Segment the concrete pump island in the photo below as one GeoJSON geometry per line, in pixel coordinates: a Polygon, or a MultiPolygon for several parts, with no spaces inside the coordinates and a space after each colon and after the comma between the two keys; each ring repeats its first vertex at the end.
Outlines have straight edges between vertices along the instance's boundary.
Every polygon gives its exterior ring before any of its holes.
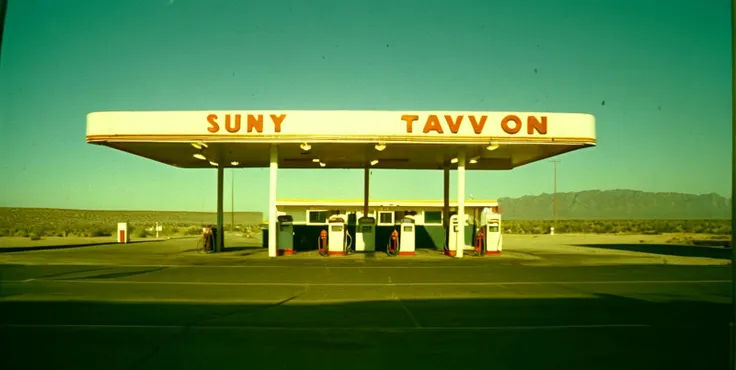
{"type": "MultiPolygon", "coordinates": [[[[507,170],[576,150],[596,146],[595,116],[582,113],[433,111],[305,111],[271,110],[224,111],[140,111],[94,112],[87,115],[87,143],[102,145],[180,168],[215,168],[217,173],[217,226],[207,229],[212,251],[223,251],[223,176],[225,168],[270,168],[268,222],[267,235],[263,241],[271,258],[316,249],[323,256],[381,251],[394,256],[412,256],[417,248],[438,249],[458,259],[468,254],[481,256],[501,253],[503,246],[500,205],[495,201],[465,200],[466,170],[507,170]],[[277,199],[277,174],[279,168],[296,169],[340,168],[364,170],[364,196],[362,201],[314,201],[277,199]],[[444,199],[434,201],[370,200],[370,169],[439,170],[444,172],[444,199]],[[457,201],[449,202],[450,170],[454,170],[457,177],[457,201]]],[[[120,243],[128,240],[126,223],[120,223],[118,234],[120,243]]]]}

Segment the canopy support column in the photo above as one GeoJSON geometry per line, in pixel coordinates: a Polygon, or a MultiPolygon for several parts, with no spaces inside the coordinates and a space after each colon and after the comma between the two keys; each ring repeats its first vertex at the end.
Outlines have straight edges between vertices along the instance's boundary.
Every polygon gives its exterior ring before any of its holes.
{"type": "Polygon", "coordinates": [[[465,152],[461,151],[458,155],[458,169],[457,199],[458,209],[457,213],[458,217],[458,226],[457,241],[456,258],[463,258],[463,254],[465,245],[465,203],[464,199],[465,195],[465,152]]]}
{"type": "Polygon", "coordinates": [[[443,226],[445,227],[446,231],[449,230],[449,210],[450,176],[450,170],[449,166],[445,165],[443,172],[443,226]]]}
{"type": "Polygon", "coordinates": [[[369,208],[369,195],[370,183],[369,179],[370,173],[370,168],[366,167],[365,169],[364,167],[364,193],[363,212],[363,216],[366,217],[368,216],[369,208]]]}
{"type": "Polygon", "coordinates": [[[224,249],[224,238],[225,234],[224,229],[223,193],[224,179],[224,168],[222,163],[218,163],[217,170],[217,233],[214,248],[215,252],[222,252],[224,249]]]}
{"type": "Polygon", "coordinates": [[[268,251],[269,257],[276,257],[277,255],[276,227],[277,219],[276,198],[277,182],[278,160],[278,147],[273,143],[270,148],[270,164],[269,193],[269,209],[268,218],[269,222],[268,229],[268,251]]]}

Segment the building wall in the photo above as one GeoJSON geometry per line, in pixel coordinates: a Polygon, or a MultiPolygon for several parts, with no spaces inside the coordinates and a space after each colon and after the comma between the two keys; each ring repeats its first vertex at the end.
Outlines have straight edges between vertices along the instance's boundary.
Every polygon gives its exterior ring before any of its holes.
{"type": "Polygon", "coordinates": [[[289,214],[293,217],[294,223],[306,223],[307,219],[306,218],[306,210],[305,210],[301,212],[284,212],[288,214],[289,214]]]}
{"type": "Polygon", "coordinates": [[[444,246],[446,235],[446,229],[441,225],[430,225],[426,226],[416,226],[416,249],[420,249],[424,248],[442,250],[444,246]]]}
{"type": "MultiPolygon", "coordinates": [[[[320,211],[329,211],[329,208],[316,206],[311,207],[299,206],[287,206],[289,207],[279,206],[277,214],[288,214],[292,216],[295,224],[309,224],[307,217],[307,210],[320,211]]],[[[417,225],[423,225],[427,223],[425,219],[425,212],[433,212],[440,215],[440,218],[430,225],[435,226],[441,226],[442,222],[441,218],[442,208],[428,208],[426,209],[413,209],[416,213],[413,217],[417,225]]],[[[393,212],[394,216],[393,225],[403,214],[404,210],[371,209],[368,215],[378,219],[380,213],[385,212],[393,212]]],[[[355,214],[356,220],[363,216],[362,207],[360,209],[354,208],[340,209],[340,215],[346,218],[350,214],[355,214]]],[[[466,206],[467,212],[471,212],[472,208],[466,206]]],[[[451,212],[456,211],[451,208],[451,212]]]]}
{"type": "MultiPolygon", "coordinates": [[[[307,210],[329,210],[329,207],[311,206],[278,206],[278,214],[290,214],[294,221],[294,252],[312,251],[318,248],[318,238],[321,231],[327,229],[326,224],[315,224],[308,222],[307,210]]],[[[413,216],[416,224],[416,249],[435,249],[440,250],[445,247],[446,231],[440,218],[431,224],[426,224],[424,211],[442,212],[442,208],[412,209],[417,213],[413,216]]],[[[394,222],[389,225],[378,223],[376,229],[376,251],[385,252],[391,233],[396,229],[401,234],[400,228],[396,227],[395,224],[401,216],[404,210],[396,210],[394,216],[394,222]]],[[[348,223],[347,230],[354,239],[356,228],[355,223],[362,215],[362,208],[349,208],[340,210],[340,214],[348,223]]],[[[389,210],[379,209],[371,209],[369,215],[378,219],[379,212],[389,210]]],[[[468,215],[473,215],[478,207],[466,207],[468,215]]],[[[268,247],[267,232],[264,233],[263,247],[268,247]]],[[[451,207],[451,213],[455,210],[451,207]]]]}

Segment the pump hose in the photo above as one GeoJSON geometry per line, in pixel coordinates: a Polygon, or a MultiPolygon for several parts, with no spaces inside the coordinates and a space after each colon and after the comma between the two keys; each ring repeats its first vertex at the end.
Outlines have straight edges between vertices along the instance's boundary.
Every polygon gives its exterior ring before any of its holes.
{"type": "Polygon", "coordinates": [[[387,250],[386,252],[388,256],[397,256],[398,254],[398,248],[395,249],[397,250],[392,251],[391,248],[391,238],[387,246],[387,250]]]}
{"type": "Polygon", "coordinates": [[[352,237],[350,233],[346,231],[346,239],[345,254],[347,255],[352,254],[353,250],[351,249],[352,245],[352,237]],[[349,243],[348,241],[349,239],[349,243]]]}

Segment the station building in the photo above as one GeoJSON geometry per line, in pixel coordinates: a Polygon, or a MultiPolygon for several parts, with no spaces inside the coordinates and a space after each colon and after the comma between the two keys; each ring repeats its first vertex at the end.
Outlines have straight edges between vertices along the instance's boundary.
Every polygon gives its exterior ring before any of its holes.
{"type": "MultiPolygon", "coordinates": [[[[457,214],[457,202],[449,201],[448,214],[444,213],[444,205],[442,201],[392,200],[369,200],[368,213],[364,215],[364,204],[362,200],[347,201],[343,200],[324,201],[302,200],[277,200],[276,205],[278,217],[289,216],[294,232],[293,248],[279,246],[278,254],[290,254],[318,249],[318,239],[320,232],[328,226],[330,217],[340,217],[346,220],[346,231],[350,236],[351,247],[357,252],[387,252],[392,231],[397,230],[401,241],[400,220],[408,217],[413,218],[415,238],[415,248],[445,251],[450,255],[446,224],[452,216],[457,214]],[[373,245],[365,249],[357,238],[360,232],[358,221],[365,216],[375,219],[375,235],[373,245]]],[[[470,243],[476,235],[482,210],[487,209],[496,216],[499,232],[501,215],[498,202],[494,200],[467,200],[465,207],[469,216],[466,234],[466,244],[470,250],[470,243]]],[[[500,252],[502,241],[500,239],[490,252],[495,253],[500,252]]],[[[415,255],[414,251],[400,251],[398,255],[415,255]]],[[[269,245],[267,236],[264,240],[264,246],[269,245]]]]}

